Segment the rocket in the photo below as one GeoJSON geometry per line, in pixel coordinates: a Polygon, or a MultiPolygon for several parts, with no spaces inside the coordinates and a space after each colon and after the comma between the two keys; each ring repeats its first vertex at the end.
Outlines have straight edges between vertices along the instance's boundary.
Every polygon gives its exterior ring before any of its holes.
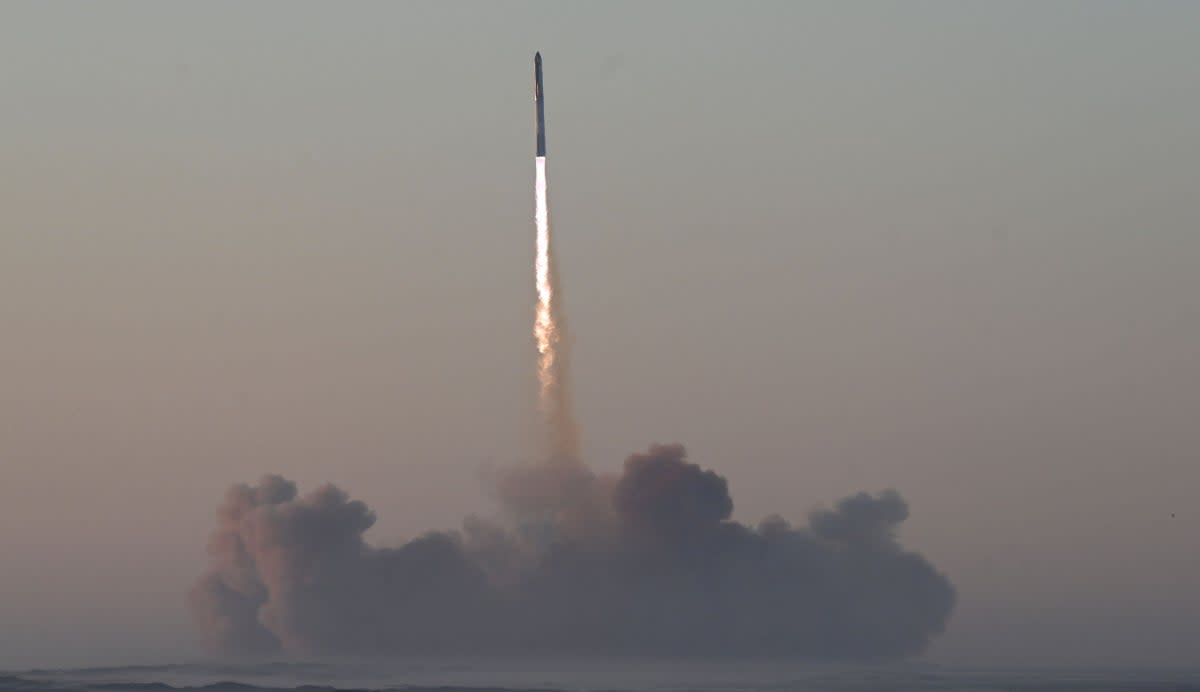
{"type": "Polygon", "coordinates": [[[545,157],[546,153],[544,107],[544,97],[542,75],[542,63],[540,52],[536,52],[534,59],[534,94],[536,129],[536,157],[545,157]]]}

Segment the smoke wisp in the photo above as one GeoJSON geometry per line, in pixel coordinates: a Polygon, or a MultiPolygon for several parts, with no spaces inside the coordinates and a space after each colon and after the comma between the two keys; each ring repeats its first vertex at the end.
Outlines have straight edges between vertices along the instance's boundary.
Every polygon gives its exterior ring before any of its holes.
{"type": "Polygon", "coordinates": [[[689,462],[680,445],[658,445],[628,458],[621,473],[611,477],[544,464],[518,469],[497,479],[497,494],[508,516],[502,523],[469,517],[457,531],[432,532],[392,549],[371,546],[363,536],[376,519],[372,511],[330,484],[300,496],[294,484],[276,475],[228,490],[209,545],[211,566],[190,592],[190,609],[208,645],[216,651],[238,654],[569,654],[715,656],[772,656],[854,660],[919,654],[944,627],[956,599],[952,585],[925,558],[900,546],[895,532],[908,515],[907,503],[895,492],[856,495],[810,515],[805,527],[771,517],[754,528],[730,520],[733,505],[725,478],[689,462]]]}

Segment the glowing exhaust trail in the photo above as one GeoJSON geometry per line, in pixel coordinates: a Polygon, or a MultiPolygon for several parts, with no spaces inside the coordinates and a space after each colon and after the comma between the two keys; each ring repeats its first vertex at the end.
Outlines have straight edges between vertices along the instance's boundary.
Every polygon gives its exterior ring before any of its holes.
{"type": "Polygon", "coordinates": [[[535,57],[535,99],[537,142],[535,165],[535,213],[536,235],[535,279],[537,303],[533,330],[538,353],[539,403],[547,427],[549,459],[558,462],[575,462],[579,460],[578,435],[568,384],[568,343],[558,278],[554,262],[547,194],[544,107],[541,60],[539,52],[535,57]]]}

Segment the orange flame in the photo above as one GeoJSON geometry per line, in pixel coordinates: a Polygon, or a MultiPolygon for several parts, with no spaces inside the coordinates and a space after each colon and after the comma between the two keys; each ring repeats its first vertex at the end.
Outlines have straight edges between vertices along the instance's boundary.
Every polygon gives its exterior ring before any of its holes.
{"type": "Polygon", "coordinates": [[[547,192],[546,157],[536,157],[535,207],[536,241],[535,278],[537,301],[533,331],[538,353],[538,373],[540,389],[540,407],[548,429],[550,459],[558,461],[575,461],[579,460],[577,428],[572,408],[568,385],[568,345],[557,275],[553,262],[547,192]]]}

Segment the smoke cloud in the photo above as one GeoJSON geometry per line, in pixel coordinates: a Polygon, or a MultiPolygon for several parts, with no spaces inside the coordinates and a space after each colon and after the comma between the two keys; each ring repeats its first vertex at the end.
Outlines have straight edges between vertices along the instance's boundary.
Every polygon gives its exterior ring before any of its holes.
{"type": "Polygon", "coordinates": [[[376,518],[369,508],[330,484],[300,496],[294,483],[276,475],[229,488],[209,545],[212,564],[190,593],[190,607],[207,644],[216,651],[238,654],[572,654],[714,656],[779,656],[821,659],[892,658],[920,653],[943,628],[955,602],[953,586],[920,555],[902,548],[895,533],[909,511],[898,493],[859,494],[810,515],[804,527],[774,517],[753,528],[730,520],[733,504],[725,478],[688,461],[682,445],[657,445],[628,458],[620,475],[595,475],[581,465],[546,464],[515,468],[490,479],[505,517],[500,522],[469,517],[458,531],[432,532],[393,549],[370,546],[363,537],[376,518]]]}

